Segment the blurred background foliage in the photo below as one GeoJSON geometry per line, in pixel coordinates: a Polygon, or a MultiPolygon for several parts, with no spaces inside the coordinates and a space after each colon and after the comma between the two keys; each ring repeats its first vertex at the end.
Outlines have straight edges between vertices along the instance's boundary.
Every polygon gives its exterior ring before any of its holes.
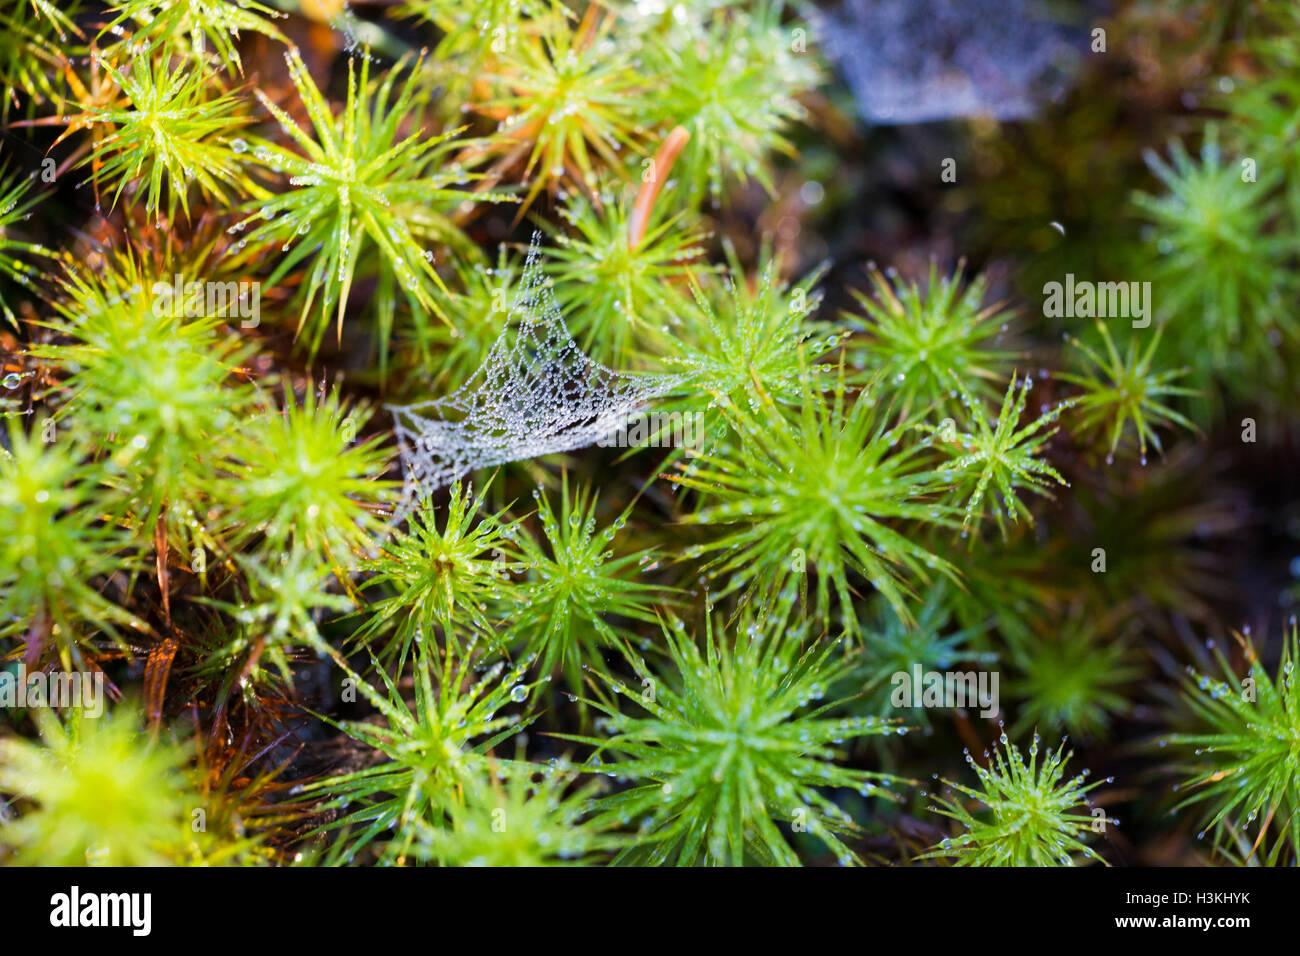
{"type": "MultiPolygon", "coordinates": [[[[1290,610],[1300,595],[1297,230],[1300,226],[1300,12],[1281,0],[1125,0],[1052,4],[1046,17],[1072,54],[1032,116],[875,117],[849,78],[871,69],[820,42],[832,23],[853,23],[853,4],[500,0],[84,2],[11,1],[0,14],[0,377],[0,655],[7,666],[101,670],[123,701],[98,728],[37,711],[0,710],[0,860],[17,862],[698,862],[1033,862],[1089,862],[1155,864],[1296,862],[1296,753],[1249,741],[1250,710],[1223,704],[1253,674],[1275,738],[1298,732],[1290,610]],[[423,400],[469,380],[505,324],[532,230],[543,230],[555,292],[578,343],[612,368],[689,371],[706,385],[667,406],[705,417],[709,454],[599,448],[506,465],[436,497],[404,531],[387,525],[400,477],[382,404],[423,400]],[[1000,672],[1004,727],[969,708],[899,711],[888,703],[889,677],[911,666],[1000,672]],[[1152,326],[1046,316],[1044,284],[1065,278],[1152,283],[1152,326]],[[750,706],[771,717],[754,749],[803,735],[811,752],[749,780],[701,771],[719,728],[750,706]],[[260,313],[162,314],[149,293],[174,281],[259,281],[260,313]],[[498,803],[556,837],[556,846],[493,843],[486,819],[498,803]],[[1038,799],[1057,809],[1047,828],[1010,842],[999,827],[1038,799]],[[99,812],[87,808],[107,765],[126,762],[134,781],[99,812]],[[1086,800],[1124,820],[1096,835],[1086,800]],[[826,825],[799,831],[797,805],[815,806],[826,825]],[[199,840],[185,819],[194,805],[215,822],[199,840]],[[948,789],[933,799],[908,782],[938,777],[948,789]]],[[[1012,91],[1018,65],[989,54],[988,71],[1012,91]]]]}

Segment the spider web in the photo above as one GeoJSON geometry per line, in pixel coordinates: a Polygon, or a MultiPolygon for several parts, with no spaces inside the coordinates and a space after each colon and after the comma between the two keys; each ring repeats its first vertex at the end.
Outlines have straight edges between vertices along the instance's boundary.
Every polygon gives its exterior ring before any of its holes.
{"type": "Polygon", "coordinates": [[[389,405],[404,473],[402,500],[394,520],[399,522],[426,496],[479,468],[585,447],[616,431],[628,417],[683,384],[686,375],[637,375],[612,370],[591,360],[573,341],[542,267],[539,246],[540,233],[534,233],[504,329],[478,370],[459,388],[443,398],[407,405],[389,405]]]}

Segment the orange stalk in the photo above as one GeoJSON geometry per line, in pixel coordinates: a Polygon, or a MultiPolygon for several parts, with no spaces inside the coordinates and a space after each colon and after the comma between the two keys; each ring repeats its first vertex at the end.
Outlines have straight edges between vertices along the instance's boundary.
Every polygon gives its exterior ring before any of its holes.
{"type": "Polygon", "coordinates": [[[677,126],[668,135],[657,151],[652,161],[650,178],[643,183],[637,195],[629,221],[629,247],[636,248],[644,238],[652,208],[673,165],[690,138],[690,134],[683,126],[677,126]]]}

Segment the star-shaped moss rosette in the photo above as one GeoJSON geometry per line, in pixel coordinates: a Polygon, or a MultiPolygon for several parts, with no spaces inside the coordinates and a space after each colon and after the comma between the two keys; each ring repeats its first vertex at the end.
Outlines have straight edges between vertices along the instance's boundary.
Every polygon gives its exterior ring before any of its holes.
{"type": "Polygon", "coordinates": [[[946,839],[919,859],[945,858],[960,866],[1069,866],[1102,859],[1089,844],[1099,822],[1114,826],[1120,822],[1092,809],[1086,795],[1110,780],[1087,783],[1087,769],[1067,779],[1065,768],[1073,754],[1064,752],[1065,740],[1054,751],[1048,748],[1039,759],[1040,743],[1036,732],[1025,756],[1003,733],[991,757],[980,765],[966,752],[966,759],[978,778],[979,788],[943,781],[955,793],[950,797],[939,797],[933,811],[956,821],[963,828],[961,833],[946,839]]]}
{"type": "Polygon", "coordinates": [[[837,762],[838,745],[856,738],[905,732],[895,721],[872,717],[828,717],[839,702],[822,702],[829,689],[850,667],[836,641],[802,643],[805,628],[790,617],[791,598],[763,622],[750,617],[726,632],[707,619],[702,643],[676,617],[665,621],[663,633],[668,665],[656,672],[637,657],[630,658],[636,682],[598,674],[595,680],[623,703],[588,702],[606,716],[596,722],[607,736],[569,738],[597,748],[583,769],[630,781],[630,786],[595,801],[596,820],[617,821],[636,829],[637,839],[614,860],[644,865],[689,865],[800,864],[785,832],[811,833],[844,865],[856,863],[857,854],[844,841],[858,830],[849,815],[826,794],[837,787],[889,798],[891,787],[903,782],[893,775],[847,768],[837,762]]]}
{"type": "Polygon", "coordinates": [[[1169,735],[1161,740],[1183,754],[1177,809],[1194,806],[1202,811],[1203,823],[1199,836],[1212,833],[1214,850],[1243,861],[1256,860],[1272,865],[1300,860],[1300,693],[1295,686],[1296,661],[1300,661],[1296,620],[1293,616],[1283,637],[1281,658],[1275,674],[1269,674],[1248,635],[1235,635],[1248,667],[1245,675],[1239,677],[1219,645],[1213,650],[1223,677],[1210,676],[1189,667],[1183,699],[1198,728],[1169,735]]]}

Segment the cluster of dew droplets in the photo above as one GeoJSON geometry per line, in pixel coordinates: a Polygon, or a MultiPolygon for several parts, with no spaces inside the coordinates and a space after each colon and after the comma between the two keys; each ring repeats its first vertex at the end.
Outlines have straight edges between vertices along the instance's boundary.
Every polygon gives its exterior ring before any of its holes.
{"type": "Polygon", "coordinates": [[[685,375],[630,375],[601,366],[582,352],[570,335],[540,261],[538,232],[534,234],[505,328],[478,369],[461,388],[443,398],[409,405],[387,406],[394,419],[394,430],[404,470],[404,497],[398,520],[410,512],[422,497],[479,468],[585,447],[612,433],[634,413],[683,384],[685,375]]]}

